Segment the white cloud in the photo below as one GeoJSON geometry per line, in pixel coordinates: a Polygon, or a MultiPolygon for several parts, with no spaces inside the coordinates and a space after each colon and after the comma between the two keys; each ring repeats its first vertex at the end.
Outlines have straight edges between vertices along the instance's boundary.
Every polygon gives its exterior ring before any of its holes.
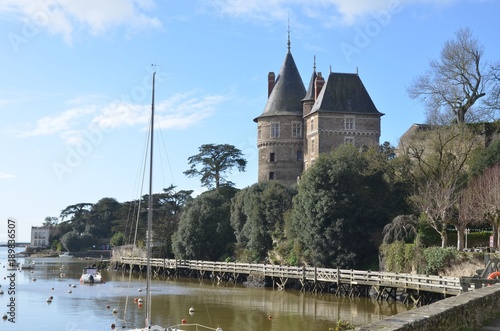
{"type": "MultiPolygon", "coordinates": [[[[163,128],[186,128],[196,124],[213,114],[217,105],[224,101],[225,97],[216,95],[194,96],[195,91],[190,93],[177,94],[164,101],[157,102],[155,105],[155,112],[156,122],[163,128]]],[[[146,125],[149,123],[150,115],[150,105],[141,105],[122,102],[113,102],[103,108],[99,114],[92,119],[92,124],[102,128],[115,128],[127,126],[146,125]]]]}
{"type": "Polygon", "coordinates": [[[18,134],[19,137],[41,136],[54,134],[63,132],[69,130],[80,122],[78,120],[87,115],[91,114],[95,112],[95,107],[83,107],[81,108],[76,108],[70,109],[62,113],[55,116],[49,117],[45,117],[38,120],[35,128],[31,130],[25,131],[18,134]]]}
{"type": "Polygon", "coordinates": [[[5,179],[14,178],[15,176],[11,174],[5,173],[0,172],[0,180],[5,179]]]}
{"type": "Polygon", "coordinates": [[[88,31],[93,35],[103,34],[113,27],[124,26],[130,31],[139,30],[145,28],[161,28],[161,22],[147,12],[155,7],[153,0],[49,0],[1,0],[0,5],[0,17],[20,20],[24,24],[48,30],[52,34],[62,35],[66,43],[71,43],[76,31],[88,31]]]}
{"type": "MultiPolygon", "coordinates": [[[[100,130],[115,129],[123,127],[147,127],[150,119],[150,105],[129,103],[120,101],[113,101],[103,106],[90,103],[84,105],[84,98],[72,99],[82,106],[72,108],[54,116],[49,116],[37,120],[35,127],[15,134],[19,137],[26,137],[45,136],[57,134],[68,144],[77,145],[81,143],[85,133],[90,130],[100,130]]],[[[163,101],[158,101],[155,107],[155,119],[159,126],[165,129],[169,128],[184,129],[197,124],[209,117],[216,111],[216,107],[227,98],[219,95],[204,95],[198,96],[194,91],[189,93],[177,94],[163,101]]],[[[90,102],[98,98],[90,96],[90,102]]]]}
{"type": "Polygon", "coordinates": [[[255,0],[251,1],[245,0],[205,0],[206,5],[213,8],[218,12],[224,15],[255,20],[282,20],[287,18],[289,14],[292,15],[294,11],[298,11],[312,18],[323,21],[325,25],[332,25],[332,20],[339,24],[345,24],[349,25],[354,23],[358,20],[375,11],[386,10],[393,8],[400,10],[404,7],[412,4],[427,3],[437,6],[451,3],[458,0],[255,0]]]}

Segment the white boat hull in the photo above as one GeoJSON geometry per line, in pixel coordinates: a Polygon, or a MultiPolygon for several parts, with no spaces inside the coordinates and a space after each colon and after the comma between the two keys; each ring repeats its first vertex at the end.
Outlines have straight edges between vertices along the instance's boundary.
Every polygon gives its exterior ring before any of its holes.
{"type": "Polygon", "coordinates": [[[80,279],[80,283],[85,284],[91,284],[98,283],[102,283],[103,281],[101,274],[98,272],[92,272],[84,271],[80,279]]]}

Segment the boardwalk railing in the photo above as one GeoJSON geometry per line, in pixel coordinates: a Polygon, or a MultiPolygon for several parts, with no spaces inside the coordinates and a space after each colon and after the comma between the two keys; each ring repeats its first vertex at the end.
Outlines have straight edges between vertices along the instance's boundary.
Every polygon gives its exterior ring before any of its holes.
{"type": "MultiPolygon", "coordinates": [[[[305,267],[282,266],[278,265],[204,261],[195,260],[151,259],[150,264],[152,268],[159,268],[175,270],[180,269],[194,270],[202,272],[209,272],[221,274],[225,273],[255,275],[284,279],[295,279],[305,282],[317,282],[356,285],[374,286],[381,288],[387,287],[439,293],[449,295],[457,295],[467,290],[463,288],[460,278],[454,277],[432,276],[413,274],[370,271],[305,267]]],[[[122,265],[145,267],[147,263],[146,258],[132,258],[122,257],[116,261],[122,265]]]]}

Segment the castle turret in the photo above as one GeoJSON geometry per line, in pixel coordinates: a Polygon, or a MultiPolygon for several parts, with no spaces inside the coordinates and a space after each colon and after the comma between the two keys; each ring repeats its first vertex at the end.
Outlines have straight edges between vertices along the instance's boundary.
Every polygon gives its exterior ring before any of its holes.
{"type": "Polygon", "coordinates": [[[283,64],[275,81],[270,81],[274,74],[270,73],[268,77],[268,88],[269,96],[263,113],[253,120],[258,124],[258,139],[257,143],[259,152],[258,171],[258,181],[277,180],[288,186],[294,185],[303,170],[303,123],[302,119],[303,113],[302,100],[307,93],[290,50],[290,45],[288,41],[288,50],[283,64]]]}

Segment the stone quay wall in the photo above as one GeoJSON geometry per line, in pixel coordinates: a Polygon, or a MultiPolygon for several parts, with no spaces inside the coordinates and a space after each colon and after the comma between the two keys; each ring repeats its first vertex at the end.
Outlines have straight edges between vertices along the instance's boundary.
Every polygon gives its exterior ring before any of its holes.
{"type": "Polygon", "coordinates": [[[360,331],[440,331],[475,330],[479,328],[488,321],[499,316],[500,312],[500,284],[485,287],[441,300],[435,303],[421,307],[389,317],[374,323],[356,328],[355,330],[360,331]]]}

